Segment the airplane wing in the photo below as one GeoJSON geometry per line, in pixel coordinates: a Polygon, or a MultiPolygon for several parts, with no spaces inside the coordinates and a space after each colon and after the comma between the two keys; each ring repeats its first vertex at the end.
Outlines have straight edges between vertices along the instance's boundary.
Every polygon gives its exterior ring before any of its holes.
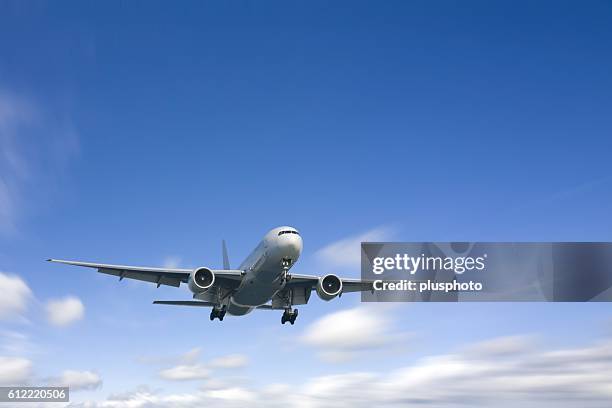
{"type": "MultiPolygon", "coordinates": [[[[172,268],[160,268],[136,266],[117,265],[52,259],[47,261],[96,269],[101,273],[117,276],[121,279],[125,278],[156,283],[157,287],[163,285],[179,287],[181,283],[187,283],[192,269],[172,268]]],[[[238,270],[212,270],[219,282],[225,286],[237,286],[242,278],[242,271],[238,270]]]]}
{"type": "MultiPolygon", "coordinates": [[[[373,281],[366,281],[358,279],[354,279],[340,278],[342,282],[342,293],[354,292],[369,291],[373,290],[373,281]]],[[[320,278],[319,276],[295,274],[291,273],[291,278],[287,284],[288,287],[297,286],[310,286],[311,290],[315,288],[320,278]]]]}

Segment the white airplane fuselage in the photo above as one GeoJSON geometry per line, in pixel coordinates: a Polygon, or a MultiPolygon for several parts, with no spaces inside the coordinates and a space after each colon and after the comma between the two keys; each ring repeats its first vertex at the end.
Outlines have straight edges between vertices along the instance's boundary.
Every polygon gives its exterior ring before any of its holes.
{"type": "MultiPolygon", "coordinates": [[[[287,271],[293,266],[300,256],[303,246],[301,237],[295,228],[285,226],[272,229],[267,233],[259,244],[242,263],[238,269],[242,270],[245,274],[239,287],[232,292],[224,303],[227,313],[234,315],[244,315],[250,312],[256,307],[268,303],[277,292],[283,289],[286,282],[284,278],[287,271]]],[[[206,299],[206,293],[193,295],[200,299],[206,299]]]]}

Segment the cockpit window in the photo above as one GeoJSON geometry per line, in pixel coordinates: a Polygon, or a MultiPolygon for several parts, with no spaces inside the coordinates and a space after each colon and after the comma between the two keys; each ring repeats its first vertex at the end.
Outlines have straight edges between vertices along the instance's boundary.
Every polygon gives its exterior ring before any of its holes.
{"type": "Polygon", "coordinates": [[[295,234],[299,235],[300,234],[296,231],[292,230],[283,230],[285,231],[280,231],[278,234],[278,236],[280,236],[284,234],[295,234]]]}

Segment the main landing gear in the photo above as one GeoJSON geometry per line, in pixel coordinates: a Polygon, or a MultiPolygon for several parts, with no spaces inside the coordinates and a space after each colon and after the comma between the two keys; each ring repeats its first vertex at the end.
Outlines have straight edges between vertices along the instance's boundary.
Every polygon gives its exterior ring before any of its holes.
{"type": "Polygon", "coordinates": [[[292,310],[290,309],[286,309],[283,314],[281,318],[281,323],[284,324],[289,321],[291,325],[293,325],[298,315],[298,310],[296,309],[292,310]]]}
{"type": "Polygon", "coordinates": [[[210,314],[210,320],[212,321],[216,318],[218,318],[222,322],[226,313],[226,312],[225,308],[217,309],[219,308],[213,307],[210,314]]]}

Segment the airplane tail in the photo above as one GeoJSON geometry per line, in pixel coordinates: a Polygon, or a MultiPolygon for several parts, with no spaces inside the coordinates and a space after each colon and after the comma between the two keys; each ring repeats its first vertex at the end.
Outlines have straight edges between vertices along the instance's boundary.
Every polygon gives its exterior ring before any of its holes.
{"type": "Polygon", "coordinates": [[[225,270],[229,270],[230,268],[230,264],[227,249],[225,240],[223,240],[222,243],[222,249],[223,263],[223,267],[225,270]]]}

